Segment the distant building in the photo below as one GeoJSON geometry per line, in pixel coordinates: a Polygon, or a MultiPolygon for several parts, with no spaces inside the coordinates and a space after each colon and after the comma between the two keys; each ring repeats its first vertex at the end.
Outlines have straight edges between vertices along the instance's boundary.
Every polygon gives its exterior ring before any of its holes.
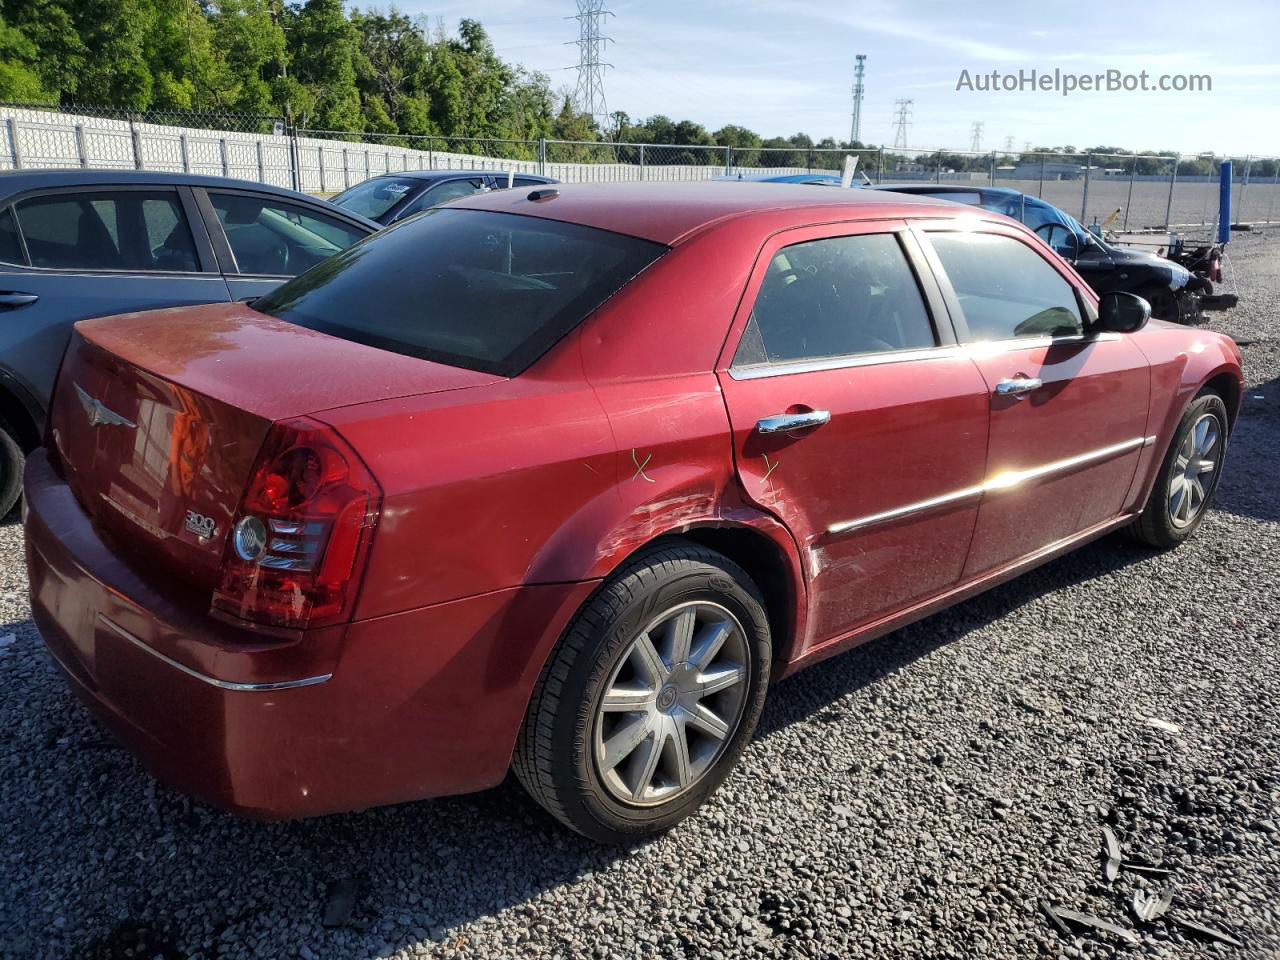
{"type": "Polygon", "coordinates": [[[1047,180],[1076,180],[1084,176],[1086,165],[1077,163],[1050,161],[1043,162],[1023,162],[1014,167],[1009,176],[1013,179],[1038,180],[1042,177],[1047,180]]]}

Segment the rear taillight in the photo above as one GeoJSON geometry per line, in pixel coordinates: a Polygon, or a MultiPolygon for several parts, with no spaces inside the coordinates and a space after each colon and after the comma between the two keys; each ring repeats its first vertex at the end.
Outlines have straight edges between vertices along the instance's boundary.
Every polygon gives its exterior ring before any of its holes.
{"type": "Polygon", "coordinates": [[[317,422],[303,418],[274,423],[261,449],[225,549],[221,582],[213,597],[213,611],[256,623],[278,627],[305,628],[349,619],[381,506],[382,491],[364,463],[335,431],[317,422]]]}

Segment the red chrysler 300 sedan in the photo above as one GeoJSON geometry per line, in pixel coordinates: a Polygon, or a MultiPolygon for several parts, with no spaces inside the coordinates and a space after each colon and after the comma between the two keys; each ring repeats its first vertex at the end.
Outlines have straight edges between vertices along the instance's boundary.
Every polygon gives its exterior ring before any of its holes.
{"type": "Polygon", "coordinates": [[[1145,302],[1119,293],[1098,300],[1071,268],[1018,223],[966,207],[881,193],[721,183],[552,188],[476,196],[423,214],[363,241],[253,303],[164,310],[79,323],[60,373],[44,452],[26,467],[27,543],[34,620],[75,690],[162,779],[220,806],[265,817],[312,815],[491,787],[512,768],[533,796],[567,826],[615,842],[668,828],[702,804],[741,756],[773,679],[960,600],[1118,527],[1165,548],[1193,532],[1212,497],[1243,388],[1238,350],[1226,336],[1149,321],[1145,302]]]}

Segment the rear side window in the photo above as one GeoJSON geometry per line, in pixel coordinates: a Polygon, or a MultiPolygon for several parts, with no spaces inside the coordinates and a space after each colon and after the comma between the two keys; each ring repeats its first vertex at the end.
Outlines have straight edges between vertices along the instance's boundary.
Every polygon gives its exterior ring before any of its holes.
{"type": "Polygon", "coordinates": [[[348,247],[366,235],[366,231],[302,206],[252,194],[211,193],[209,195],[241,274],[288,276],[300,274],[326,258],[348,247]]]}
{"type": "Polygon", "coordinates": [[[47,195],[20,201],[15,208],[32,266],[60,269],[163,271],[194,272],[200,270],[190,229],[177,195],[170,191],[107,191],[90,193],[47,195]]]}
{"type": "Polygon", "coordinates": [[[735,367],[932,347],[937,341],[919,287],[896,237],[891,234],[870,234],[817,240],[785,247],[772,258],[754,304],[751,321],[735,358],[735,367]]]}
{"type": "Polygon", "coordinates": [[[5,208],[0,214],[0,261],[18,264],[22,264],[26,262],[17,232],[15,219],[11,208],[5,208]]]}
{"type": "Polygon", "coordinates": [[[474,210],[441,208],[381,232],[254,302],[255,309],[299,325],[390,351],[505,376],[517,375],[667,249],[663,245],[601,230],[539,218],[474,210]]]}
{"type": "Polygon", "coordinates": [[[1081,334],[1083,325],[1073,286],[1028,245],[1012,237],[976,232],[930,232],[929,237],[959,299],[973,341],[1000,340],[1029,336],[1060,336],[1081,334]]]}

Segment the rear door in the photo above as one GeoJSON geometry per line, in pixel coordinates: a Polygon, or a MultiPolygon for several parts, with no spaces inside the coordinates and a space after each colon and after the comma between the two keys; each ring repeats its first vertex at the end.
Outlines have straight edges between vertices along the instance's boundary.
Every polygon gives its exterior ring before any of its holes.
{"type": "Polygon", "coordinates": [[[366,227],[346,218],[331,207],[294,201],[274,195],[246,190],[195,188],[194,194],[202,212],[233,299],[259,297],[373,232],[366,227]]]}
{"type": "Polygon", "coordinates": [[[6,370],[43,404],[47,399],[73,323],[77,320],[159,307],[228,300],[228,293],[186,188],[159,185],[60,189],[26,193],[0,210],[0,314],[5,315],[0,350],[6,370]]]}
{"type": "Polygon", "coordinates": [[[977,230],[950,230],[928,225],[923,232],[962,342],[968,344],[990,394],[991,426],[987,481],[966,576],[975,576],[1019,560],[1119,515],[1146,439],[1150,386],[1148,362],[1129,336],[1110,333],[1085,334],[1083,321],[1090,302],[1046,246],[1016,230],[991,223],[977,230]]]}
{"type": "Polygon", "coordinates": [[[807,228],[774,236],[764,248],[742,302],[720,378],[730,418],[739,480],[746,496],[787,524],[807,560],[813,642],[832,639],[946,589],[961,577],[975,522],[986,453],[989,407],[985,380],[957,345],[938,292],[914,238],[901,222],[881,222],[807,228]]]}

